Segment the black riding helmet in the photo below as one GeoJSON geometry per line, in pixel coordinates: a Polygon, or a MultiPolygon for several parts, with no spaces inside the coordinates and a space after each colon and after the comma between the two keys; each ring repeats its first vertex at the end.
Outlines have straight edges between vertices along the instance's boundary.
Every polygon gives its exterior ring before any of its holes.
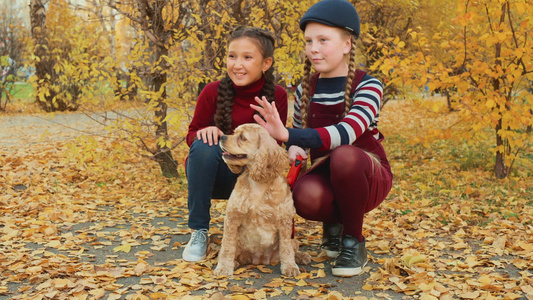
{"type": "Polygon", "coordinates": [[[354,6],[349,2],[345,0],[323,0],[310,7],[301,19],[299,25],[302,31],[305,31],[305,28],[308,22],[318,22],[330,26],[342,28],[347,30],[358,39],[360,32],[360,18],[354,6]]]}

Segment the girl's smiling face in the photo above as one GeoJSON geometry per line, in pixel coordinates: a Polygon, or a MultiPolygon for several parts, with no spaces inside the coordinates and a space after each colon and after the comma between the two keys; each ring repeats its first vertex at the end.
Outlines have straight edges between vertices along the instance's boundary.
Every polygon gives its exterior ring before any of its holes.
{"type": "Polygon", "coordinates": [[[348,72],[348,66],[345,59],[345,55],[351,52],[351,38],[349,34],[342,29],[325,25],[317,22],[310,22],[306,25],[304,34],[306,43],[305,51],[308,58],[317,72],[321,73],[320,77],[333,77],[346,76],[348,72]]]}
{"type": "Polygon", "coordinates": [[[272,66],[273,58],[264,58],[259,48],[257,43],[255,43],[253,39],[248,37],[241,37],[230,42],[228,46],[227,65],[228,75],[236,86],[246,86],[251,84],[261,78],[262,74],[272,66]]]}

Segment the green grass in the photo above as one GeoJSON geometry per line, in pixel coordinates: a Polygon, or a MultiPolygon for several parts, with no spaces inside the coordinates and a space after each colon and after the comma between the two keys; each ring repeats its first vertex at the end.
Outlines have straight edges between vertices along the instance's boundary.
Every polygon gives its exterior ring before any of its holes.
{"type": "Polygon", "coordinates": [[[33,89],[30,83],[21,82],[17,82],[19,83],[15,84],[13,90],[12,89],[11,94],[15,100],[16,99],[17,99],[25,101],[32,101],[34,100],[33,93],[33,89]]]}

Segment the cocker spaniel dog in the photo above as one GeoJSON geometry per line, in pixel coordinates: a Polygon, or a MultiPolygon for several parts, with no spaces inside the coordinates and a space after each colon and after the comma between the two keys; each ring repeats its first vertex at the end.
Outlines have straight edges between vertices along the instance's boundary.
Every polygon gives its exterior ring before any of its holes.
{"type": "Polygon", "coordinates": [[[218,258],[218,265],[214,271],[214,275],[233,275],[234,269],[240,265],[249,264],[273,264],[281,261],[281,274],[288,276],[297,276],[300,272],[297,263],[306,264],[310,262],[311,258],[309,254],[298,250],[298,241],[291,238],[293,219],[295,212],[291,191],[285,176],[285,170],[289,163],[288,155],[267,132],[264,128],[257,124],[243,124],[236,128],[234,134],[222,136],[219,143],[223,153],[223,159],[233,173],[240,174],[227,204],[222,243],[218,258]]]}

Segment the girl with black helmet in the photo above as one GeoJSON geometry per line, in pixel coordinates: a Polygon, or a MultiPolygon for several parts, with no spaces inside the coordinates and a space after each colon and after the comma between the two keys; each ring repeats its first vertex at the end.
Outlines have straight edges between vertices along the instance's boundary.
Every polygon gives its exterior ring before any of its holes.
{"type": "Polygon", "coordinates": [[[362,232],[364,214],[375,208],[385,199],[391,188],[393,175],[382,144],[383,136],[377,129],[383,89],[379,80],[356,68],[355,43],[360,34],[360,23],[358,14],[354,6],[346,0],[323,0],[310,7],[300,21],[300,27],[304,32],[306,44],[306,58],[303,79],[296,92],[296,96],[293,128],[286,128],[280,118],[275,103],[270,104],[266,99],[255,98],[259,106],[252,105],[264,118],[254,117],[273,137],[289,146],[289,155],[292,161],[298,154],[307,159],[305,148],[309,148],[312,166],[308,171],[300,176],[293,187],[293,196],[297,213],[304,218],[323,222],[323,237],[322,246],[330,257],[335,257],[331,272],[336,276],[353,276],[361,273],[368,260],[365,242],[362,232]],[[310,73],[313,67],[316,73],[310,73]]]}

